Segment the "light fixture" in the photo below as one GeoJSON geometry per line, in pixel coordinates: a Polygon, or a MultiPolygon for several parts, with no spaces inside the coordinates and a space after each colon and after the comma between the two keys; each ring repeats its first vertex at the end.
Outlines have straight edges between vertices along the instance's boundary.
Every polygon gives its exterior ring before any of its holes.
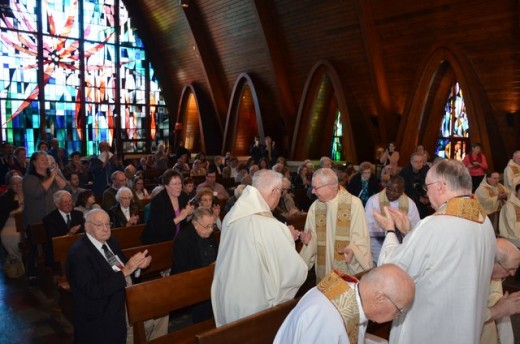
{"type": "Polygon", "coordinates": [[[179,6],[185,9],[189,7],[189,0],[179,0],[179,6]]]}

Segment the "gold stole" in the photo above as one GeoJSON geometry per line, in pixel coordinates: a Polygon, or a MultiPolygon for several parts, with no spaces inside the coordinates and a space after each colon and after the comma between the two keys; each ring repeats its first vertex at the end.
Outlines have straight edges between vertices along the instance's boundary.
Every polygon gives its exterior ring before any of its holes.
{"type": "MultiPolygon", "coordinates": [[[[390,206],[390,203],[386,195],[386,188],[379,193],[379,200],[380,212],[384,217],[385,215],[384,210],[384,206],[390,206]]],[[[401,212],[405,214],[408,214],[409,206],[408,201],[408,197],[403,193],[398,199],[398,207],[401,212]]]]}
{"type": "Polygon", "coordinates": [[[513,206],[515,210],[516,216],[516,222],[520,222],[520,206],[517,205],[511,202],[510,202],[513,206]]]}
{"type": "Polygon", "coordinates": [[[358,344],[359,326],[359,322],[360,318],[359,313],[359,309],[356,297],[356,291],[334,271],[323,278],[321,282],[317,286],[318,290],[323,293],[326,298],[333,304],[340,314],[342,318],[351,344],[358,344]]]}
{"type": "MultiPolygon", "coordinates": [[[[340,188],[338,192],[338,201],[337,218],[335,226],[335,241],[333,250],[334,256],[332,264],[334,268],[340,270],[341,272],[348,273],[348,265],[343,254],[338,251],[349,245],[350,240],[351,207],[352,199],[352,195],[345,190],[340,188]]],[[[325,276],[326,266],[326,250],[327,238],[326,233],[327,211],[327,204],[322,202],[316,202],[315,218],[317,237],[317,269],[318,275],[325,276]]]]}
{"type": "MultiPolygon", "coordinates": [[[[502,192],[506,192],[505,188],[501,185],[499,184],[498,183],[496,187],[497,191],[496,192],[492,186],[488,184],[489,185],[485,185],[485,186],[488,191],[489,196],[490,198],[498,196],[499,193],[502,192]]],[[[505,200],[499,200],[499,206],[497,210],[501,210],[500,209],[503,205],[505,202],[505,200]]]]}
{"type": "Polygon", "coordinates": [[[486,217],[486,213],[481,206],[478,200],[472,198],[460,197],[456,197],[451,199],[441,207],[434,215],[449,215],[466,219],[467,220],[479,223],[483,223],[486,217]]]}
{"type": "Polygon", "coordinates": [[[513,173],[513,176],[516,176],[520,174],[520,170],[517,166],[513,165],[508,166],[510,167],[513,173]]]}

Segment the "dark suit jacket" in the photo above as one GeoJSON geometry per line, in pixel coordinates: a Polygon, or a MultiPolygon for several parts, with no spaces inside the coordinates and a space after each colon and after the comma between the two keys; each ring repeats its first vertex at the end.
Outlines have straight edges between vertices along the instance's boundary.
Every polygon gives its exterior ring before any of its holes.
{"type": "MultiPolygon", "coordinates": [[[[125,216],[118,202],[108,211],[110,217],[111,223],[112,223],[111,228],[125,227],[127,225],[127,221],[125,216]]],[[[138,207],[135,205],[130,205],[130,214],[137,214],[139,215],[138,207]]],[[[143,223],[142,218],[140,214],[139,222],[137,223],[143,223]]]]}
{"type": "MultiPolygon", "coordinates": [[[[45,254],[46,264],[50,266],[54,265],[53,253],[52,238],[54,237],[63,236],[68,234],[69,230],[65,221],[57,208],[44,217],[42,221],[47,235],[47,242],[45,246],[45,254]]],[[[78,225],[82,225],[78,233],[84,232],[84,222],[85,222],[83,213],[80,211],[72,209],[71,214],[71,227],[78,225]]]]}
{"type": "MultiPolygon", "coordinates": [[[[97,249],[85,234],[70,250],[67,260],[67,278],[74,298],[74,317],[75,343],[126,343],[126,323],[125,292],[126,282],[122,271],[115,272],[101,253],[97,249]]],[[[127,263],[116,240],[111,238],[106,243],[123,263],[127,263]]]]}
{"type": "MultiPolygon", "coordinates": [[[[142,244],[149,244],[172,240],[173,240],[176,232],[176,226],[173,221],[175,214],[172,204],[166,190],[164,189],[151,200],[150,217],[141,237],[142,244]]],[[[188,202],[188,196],[182,192],[178,199],[180,209],[185,208],[188,202]]],[[[186,219],[180,223],[180,228],[184,227],[186,223],[186,219]]]]}

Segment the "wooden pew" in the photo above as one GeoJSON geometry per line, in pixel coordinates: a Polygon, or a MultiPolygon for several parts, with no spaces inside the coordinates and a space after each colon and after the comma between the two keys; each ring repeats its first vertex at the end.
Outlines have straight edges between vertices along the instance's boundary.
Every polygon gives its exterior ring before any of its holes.
{"type": "Polygon", "coordinates": [[[160,272],[171,268],[173,261],[173,240],[169,241],[146,245],[123,249],[123,253],[128,260],[135,254],[147,250],[152,259],[151,263],[149,267],[141,271],[140,280],[148,280],[156,277],[160,277],[160,272]]]}
{"type": "Polygon", "coordinates": [[[141,240],[141,235],[146,225],[144,224],[138,224],[138,225],[116,228],[112,229],[111,234],[112,237],[116,238],[119,244],[121,249],[123,249],[142,245],[141,240]]]}
{"type": "Polygon", "coordinates": [[[199,344],[203,344],[252,343],[272,343],[280,326],[289,313],[296,305],[298,299],[294,299],[265,310],[222,326],[196,335],[197,340],[199,344]]]}
{"type": "MultiPolygon", "coordinates": [[[[133,325],[134,337],[134,343],[146,343],[144,323],[147,320],[167,315],[171,312],[209,300],[211,296],[211,287],[215,264],[211,265],[202,268],[134,285],[126,288],[126,299],[129,324],[133,325]]],[[[202,332],[215,327],[214,319],[210,319],[168,334],[153,341],[153,343],[196,343],[195,335],[202,332]]]]}

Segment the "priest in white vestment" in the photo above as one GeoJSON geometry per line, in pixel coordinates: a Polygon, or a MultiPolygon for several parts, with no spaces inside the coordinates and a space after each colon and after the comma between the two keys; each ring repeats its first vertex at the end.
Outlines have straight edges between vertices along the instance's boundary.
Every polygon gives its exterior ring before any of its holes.
{"type": "Polygon", "coordinates": [[[504,295],[502,285],[502,280],[510,276],[514,277],[520,264],[520,251],[516,246],[506,239],[502,238],[497,238],[497,251],[492,274],[492,278],[488,301],[488,307],[485,318],[486,322],[482,331],[480,344],[514,344],[514,337],[510,316],[520,312],[520,292],[504,295]]]}
{"type": "Polygon", "coordinates": [[[512,157],[504,170],[504,185],[508,188],[510,192],[514,192],[516,185],[520,183],[520,149],[514,152],[512,157]]]}
{"type": "Polygon", "coordinates": [[[312,180],[312,193],[316,195],[318,199],[312,204],[308,212],[305,227],[305,234],[301,238],[305,245],[299,253],[311,269],[315,265],[317,282],[334,269],[353,275],[370,269],[373,265],[370,249],[370,240],[363,206],[360,199],[352,195],[346,190],[338,185],[338,179],[336,173],[331,168],[321,168],[314,173],[312,180]],[[310,241],[305,240],[310,236],[310,241]]]}
{"type": "Polygon", "coordinates": [[[272,170],[260,170],[253,176],[253,186],[247,186],[231,210],[224,218],[211,293],[213,310],[217,326],[223,325],[287,301],[293,298],[307,277],[307,266],[295,249],[294,231],[274,218],[271,212],[277,205],[282,191],[282,175],[272,170]]]}
{"type": "Polygon", "coordinates": [[[510,193],[506,187],[500,183],[500,176],[498,172],[492,172],[486,174],[478,187],[475,191],[475,195],[488,216],[497,234],[499,231],[499,215],[502,207],[508,198],[510,193]]]}
{"type": "Polygon", "coordinates": [[[520,185],[519,183],[511,193],[509,198],[502,208],[500,213],[499,222],[499,231],[501,236],[511,241],[516,247],[520,247],[520,185]]]}
{"type": "Polygon", "coordinates": [[[433,165],[426,177],[425,185],[429,199],[436,213],[422,220],[404,239],[400,245],[394,231],[395,226],[406,233],[410,228],[401,212],[385,206],[386,218],[374,212],[375,217],[388,232],[379,259],[379,264],[393,263],[398,265],[408,272],[416,284],[416,294],[414,303],[404,315],[393,321],[390,337],[390,343],[408,344],[427,343],[459,344],[464,343],[478,343],[484,322],[491,277],[496,249],[496,242],[494,232],[490,222],[478,201],[470,197],[472,188],[471,178],[466,168],[460,162],[453,160],[441,160],[433,165]]]}
{"type": "Polygon", "coordinates": [[[404,188],[405,182],[403,177],[399,175],[395,175],[390,177],[386,185],[385,189],[369,198],[365,206],[365,211],[370,238],[371,250],[372,258],[376,264],[378,260],[380,251],[385,238],[386,232],[375,220],[373,214],[374,210],[381,212],[381,208],[385,206],[390,206],[391,208],[398,209],[408,217],[412,228],[419,222],[420,216],[416,205],[414,201],[404,193],[404,188]]]}
{"type": "Polygon", "coordinates": [[[296,306],[285,319],[274,340],[274,344],[303,344],[326,343],[349,344],[362,344],[366,342],[387,342],[378,337],[367,335],[378,341],[365,340],[365,335],[368,319],[380,323],[389,321],[401,315],[402,311],[413,301],[415,286],[409,275],[400,268],[392,264],[388,264],[374,269],[363,276],[359,283],[355,277],[334,271],[323,278],[319,284],[304,295],[296,306]]]}

